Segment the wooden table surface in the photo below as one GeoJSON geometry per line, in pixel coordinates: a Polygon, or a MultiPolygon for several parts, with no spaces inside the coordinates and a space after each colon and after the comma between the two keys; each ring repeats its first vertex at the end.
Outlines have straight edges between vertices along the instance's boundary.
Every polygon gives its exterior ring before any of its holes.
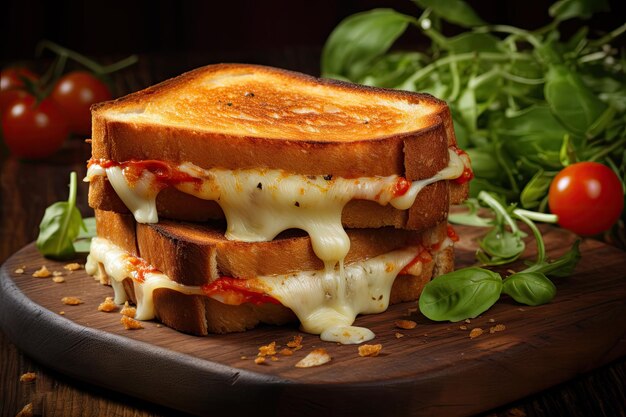
{"type": "MultiPolygon", "coordinates": [[[[137,417],[181,415],[180,413],[69,378],[35,362],[21,352],[0,329],[0,416],[14,416],[27,404],[32,403],[34,415],[47,416],[132,416],[137,417]],[[37,380],[29,383],[20,382],[20,376],[27,372],[36,372],[37,380]]],[[[85,161],[89,158],[90,147],[79,138],[71,138],[57,155],[42,162],[22,162],[8,155],[4,147],[0,148],[0,264],[22,247],[36,239],[39,223],[46,207],[54,202],[67,199],[69,172],[76,171],[80,179],[85,173],[85,161]]],[[[626,357],[560,385],[484,414],[482,416],[518,416],[626,417],[626,357]]],[[[176,62],[182,70],[217,61],[209,59],[187,58],[183,60],[168,58],[155,60],[144,57],[132,74],[119,81],[122,89],[136,89],[151,82],[176,73],[176,69],[172,69],[172,62],[176,62]],[[169,68],[165,72],[156,68],[169,68]]],[[[246,62],[276,65],[315,74],[318,56],[306,51],[275,51],[269,54],[247,57],[246,62]]],[[[77,203],[83,215],[90,216],[91,212],[87,205],[87,185],[79,184],[77,203]]],[[[236,61],[231,57],[223,57],[221,61],[236,61]]]]}

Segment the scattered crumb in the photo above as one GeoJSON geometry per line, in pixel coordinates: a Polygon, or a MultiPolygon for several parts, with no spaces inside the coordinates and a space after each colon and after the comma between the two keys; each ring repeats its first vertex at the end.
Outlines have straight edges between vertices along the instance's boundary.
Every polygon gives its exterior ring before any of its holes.
{"type": "Polygon", "coordinates": [[[417,325],[418,324],[414,321],[410,320],[398,320],[394,323],[397,328],[408,330],[409,329],[414,329],[417,325]]]}
{"type": "Polygon", "coordinates": [[[37,376],[36,373],[32,372],[28,372],[23,374],[20,376],[20,382],[31,382],[35,380],[36,380],[37,376]]]}
{"type": "Polygon", "coordinates": [[[28,403],[30,404],[25,405],[21,411],[16,414],[16,417],[32,417],[33,415],[33,407],[32,403],[28,403]]]}
{"type": "Polygon", "coordinates": [[[305,368],[318,366],[322,365],[331,361],[331,357],[326,350],[322,348],[319,348],[312,351],[305,357],[298,362],[295,367],[301,368],[305,368]]]}
{"type": "Polygon", "coordinates": [[[469,335],[470,339],[474,339],[474,338],[478,337],[484,333],[483,329],[478,327],[476,327],[471,330],[469,335]]]}
{"type": "Polygon", "coordinates": [[[490,323],[494,323],[495,321],[496,320],[492,318],[488,320],[490,323]]]}
{"type": "Polygon", "coordinates": [[[75,306],[76,305],[82,304],[83,302],[80,298],[76,297],[68,296],[69,297],[64,297],[60,300],[64,303],[63,304],[75,306]]]}
{"type": "Polygon", "coordinates": [[[128,301],[126,301],[123,308],[121,309],[120,314],[121,314],[130,318],[134,318],[136,314],[136,308],[129,305],[128,301]]]}
{"type": "Polygon", "coordinates": [[[397,332],[395,334],[396,339],[399,339],[405,336],[404,334],[397,332]]]}
{"type": "Polygon", "coordinates": [[[416,307],[412,307],[407,309],[407,314],[405,315],[409,316],[413,315],[412,314],[417,312],[418,310],[418,308],[416,307]]]}
{"type": "Polygon", "coordinates": [[[472,323],[471,322],[471,320],[469,319],[465,319],[465,321],[464,322],[468,324],[472,323]]]}
{"type": "Polygon", "coordinates": [[[106,298],[98,307],[98,311],[106,312],[110,312],[117,311],[118,308],[113,299],[113,297],[106,297],[106,298]]]}
{"type": "Polygon", "coordinates": [[[507,414],[510,417],[526,417],[527,415],[525,411],[519,408],[513,408],[509,410],[507,414]]]}
{"type": "Polygon", "coordinates": [[[247,356],[241,356],[240,359],[242,360],[246,360],[247,358],[247,356]]]}
{"type": "Polygon", "coordinates": [[[52,272],[52,276],[54,277],[58,277],[63,275],[63,272],[61,271],[56,271],[56,270],[52,272]]]}
{"type": "Polygon", "coordinates": [[[14,270],[14,273],[19,275],[20,274],[24,274],[25,270],[25,265],[24,267],[20,267],[14,270]]]}
{"type": "Polygon", "coordinates": [[[293,337],[292,341],[289,341],[287,344],[288,347],[294,349],[294,350],[298,350],[302,348],[303,347],[302,344],[303,337],[301,335],[297,335],[293,337]]]}
{"type": "Polygon", "coordinates": [[[288,348],[284,348],[278,352],[280,355],[287,356],[292,356],[294,351],[288,348]]]}
{"type": "Polygon", "coordinates": [[[61,315],[65,315],[65,311],[60,311],[59,314],[61,315]]]}
{"type": "Polygon", "coordinates": [[[277,356],[271,356],[271,360],[273,361],[277,361],[279,360],[277,356]]]}
{"type": "Polygon", "coordinates": [[[259,357],[256,357],[254,361],[256,365],[257,364],[261,364],[265,363],[266,358],[261,356],[257,356],[259,357]]]}
{"type": "Polygon", "coordinates": [[[65,282],[65,278],[61,276],[54,276],[52,279],[53,282],[57,283],[61,283],[65,282]]]}
{"type": "Polygon", "coordinates": [[[374,345],[365,344],[358,347],[358,352],[359,356],[364,357],[373,357],[378,356],[380,352],[382,349],[382,344],[378,344],[374,345]]]}
{"type": "Polygon", "coordinates": [[[65,269],[69,271],[75,271],[81,269],[81,265],[78,263],[69,263],[64,266],[64,270],[65,269]]]}
{"type": "Polygon", "coordinates": [[[158,328],[161,328],[162,327],[161,324],[156,324],[157,329],[158,328]]]}
{"type": "Polygon", "coordinates": [[[498,324],[494,326],[492,326],[489,330],[489,332],[492,334],[496,332],[498,332],[506,330],[506,326],[503,324],[498,324]]]}
{"type": "Polygon", "coordinates": [[[518,307],[518,311],[522,312],[527,311],[525,309],[520,307],[519,309],[518,307]]]}
{"type": "Polygon", "coordinates": [[[275,341],[274,341],[269,344],[258,348],[259,351],[258,356],[260,357],[271,356],[276,354],[276,345],[275,341]]]}
{"type": "Polygon", "coordinates": [[[123,325],[126,330],[132,330],[143,329],[143,328],[142,324],[138,321],[128,316],[124,315],[123,314],[120,321],[123,325]]]}
{"type": "Polygon", "coordinates": [[[467,326],[463,325],[462,325],[458,327],[460,328],[458,329],[463,330],[467,330],[467,326]]]}
{"type": "Polygon", "coordinates": [[[32,275],[33,277],[42,278],[46,278],[50,276],[52,274],[51,273],[44,264],[39,270],[35,271],[32,275]]]}

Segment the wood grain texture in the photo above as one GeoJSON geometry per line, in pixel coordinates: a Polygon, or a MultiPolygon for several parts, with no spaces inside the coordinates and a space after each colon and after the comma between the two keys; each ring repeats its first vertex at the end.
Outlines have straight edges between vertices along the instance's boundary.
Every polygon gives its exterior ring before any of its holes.
{"type": "MultiPolygon", "coordinates": [[[[467,324],[467,330],[461,330],[458,323],[433,323],[418,315],[409,316],[419,324],[415,330],[400,330],[394,327],[394,320],[406,318],[411,303],[393,306],[384,314],[359,317],[357,324],[371,328],[378,335],[374,342],[383,344],[382,354],[376,358],[360,358],[355,347],[321,342],[316,336],[303,334],[305,347],[294,355],[261,366],[254,363],[258,347],[273,341],[283,346],[299,331],[293,326],[265,327],[242,333],[201,338],[185,335],[149,322],[139,331],[125,331],[119,321],[119,314],[98,312],[97,306],[112,290],[95,282],[82,271],[67,274],[65,284],[55,284],[51,280],[31,277],[32,272],[45,262],[50,270],[62,270],[63,264],[43,260],[31,245],[9,259],[3,267],[0,307],[3,329],[18,345],[39,361],[70,376],[154,402],[195,414],[217,411],[263,415],[288,415],[293,408],[308,404],[300,415],[316,415],[321,412],[343,415],[367,415],[460,416],[484,412],[594,369],[626,354],[626,322],[619,320],[626,315],[626,258],[623,252],[593,240],[582,243],[583,259],[573,276],[556,281],[560,292],[551,304],[533,308],[521,307],[506,298],[487,313],[467,324]],[[330,364],[318,368],[298,369],[293,365],[314,347],[325,347],[334,359],[330,364]],[[63,305],[60,299],[69,295],[80,297],[85,303],[75,307],[63,305]],[[474,339],[469,339],[469,330],[475,327],[487,330],[486,334],[474,339]],[[488,329],[496,324],[505,324],[506,331],[490,334],[488,329]],[[13,271],[22,264],[27,266],[26,274],[16,275],[13,271]],[[244,404],[236,400],[244,394],[253,401],[244,404]],[[405,335],[401,338],[395,338],[396,331],[405,335]]],[[[544,235],[550,256],[558,256],[571,244],[574,236],[562,230],[546,229],[544,235]]],[[[472,261],[475,237],[481,230],[460,228],[459,265],[467,265],[472,261]]]]}

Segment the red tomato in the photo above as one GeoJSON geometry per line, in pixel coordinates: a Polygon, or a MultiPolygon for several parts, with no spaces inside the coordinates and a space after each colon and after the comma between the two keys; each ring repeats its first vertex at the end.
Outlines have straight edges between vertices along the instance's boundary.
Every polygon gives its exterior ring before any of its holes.
{"type": "Polygon", "coordinates": [[[4,113],[10,104],[17,99],[25,96],[27,93],[23,90],[24,84],[22,77],[28,78],[33,81],[37,81],[37,75],[25,68],[19,67],[9,68],[2,70],[0,77],[0,115],[4,113]]]}
{"type": "Polygon", "coordinates": [[[59,79],[53,90],[51,96],[59,105],[67,117],[72,132],[82,135],[91,135],[91,119],[90,106],[95,103],[112,99],[111,93],[106,85],[92,74],[84,71],[76,71],[67,74],[59,79]]]}
{"type": "Polygon", "coordinates": [[[559,172],[550,185],[549,196],[549,202],[550,210],[559,217],[559,225],[581,235],[591,235],[600,233],[610,228],[619,218],[624,207],[624,194],[621,182],[615,173],[605,165],[594,162],[581,162],[569,166],[559,172]]]}
{"type": "Polygon", "coordinates": [[[12,154],[21,158],[32,159],[44,158],[50,156],[60,148],[69,133],[68,125],[64,114],[54,101],[48,98],[37,104],[35,98],[31,95],[26,95],[12,103],[2,117],[2,131],[5,142],[12,154]]]}

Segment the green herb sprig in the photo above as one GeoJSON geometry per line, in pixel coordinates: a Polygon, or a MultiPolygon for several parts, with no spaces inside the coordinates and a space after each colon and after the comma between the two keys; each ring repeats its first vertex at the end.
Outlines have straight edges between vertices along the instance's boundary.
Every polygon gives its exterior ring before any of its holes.
{"type": "Polygon", "coordinates": [[[39,227],[40,231],[36,243],[36,247],[44,256],[55,259],[69,259],[75,256],[76,252],[88,252],[90,239],[95,235],[95,219],[91,218],[83,219],[76,205],[77,181],[76,172],[70,173],[69,196],[67,201],[57,202],[47,208],[39,227]]]}

